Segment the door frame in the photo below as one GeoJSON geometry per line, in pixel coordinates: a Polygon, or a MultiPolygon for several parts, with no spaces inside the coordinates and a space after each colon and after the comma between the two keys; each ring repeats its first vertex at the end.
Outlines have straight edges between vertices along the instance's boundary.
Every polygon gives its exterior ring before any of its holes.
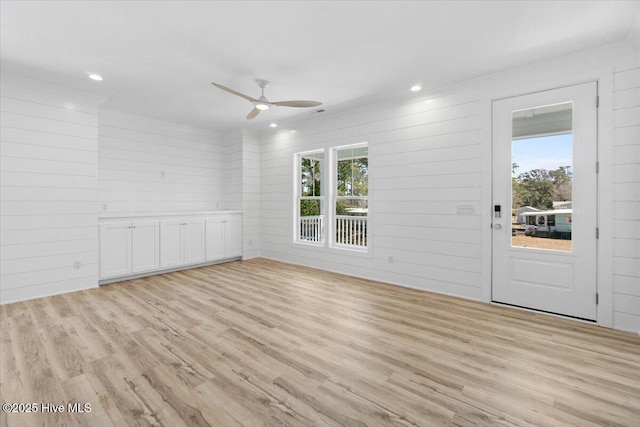
{"type": "MultiPolygon", "coordinates": [[[[598,128],[597,123],[598,105],[598,81],[591,81],[574,85],[552,88],[523,95],[498,99],[492,102],[492,163],[491,167],[492,183],[492,205],[503,205],[503,220],[504,232],[492,233],[491,252],[492,264],[491,301],[498,304],[513,305],[525,309],[593,322],[597,320],[598,290],[597,270],[598,248],[598,238],[594,234],[598,228],[598,177],[596,165],[598,161],[598,128]],[[584,172],[577,172],[588,179],[580,179],[579,188],[574,188],[574,210],[576,194],[579,202],[577,208],[586,210],[581,217],[588,221],[574,231],[573,249],[570,253],[560,252],[556,255],[550,252],[511,247],[511,197],[504,192],[511,193],[511,183],[506,188],[504,180],[507,166],[496,164],[495,161],[504,161],[511,148],[505,151],[507,119],[511,130],[512,117],[495,116],[505,114],[505,109],[551,104],[571,99],[564,96],[576,96],[581,112],[577,119],[587,128],[572,129],[589,141],[589,145],[580,151],[580,144],[572,146],[574,165],[584,172]],[[572,265],[574,272],[572,282],[576,287],[571,297],[557,288],[549,289],[545,297],[538,297],[538,291],[526,285],[521,291],[537,302],[529,304],[502,280],[509,280],[509,273],[494,271],[495,266],[508,267],[510,259],[527,260],[529,252],[536,262],[551,262],[556,265],[572,265]],[[575,238],[584,243],[580,246],[575,247],[575,238]],[[595,124],[591,121],[595,114],[595,124]],[[572,302],[575,298],[579,305],[572,302]],[[497,152],[501,159],[496,159],[497,152]],[[508,237],[509,243],[505,246],[508,237]]],[[[492,229],[496,221],[492,217],[492,229]]],[[[574,127],[577,122],[574,112],[574,127]]]]}
{"type": "Polygon", "coordinates": [[[583,83],[596,82],[598,87],[599,105],[597,113],[597,157],[600,164],[600,169],[597,179],[599,194],[596,208],[600,235],[597,245],[597,291],[599,295],[599,303],[597,307],[596,324],[605,327],[613,327],[613,228],[613,201],[614,117],[613,105],[614,83],[614,67],[605,60],[596,66],[572,61],[569,67],[565,62],[563,68],[548,72],[542,77],[533,75],[530,71],[514,70],[495,76],[479,93],[483,108],[482,120],[483,162],[487,172],[483,174],[481,200],[481,219],[483,226],[481,232],[481,244],[483,248],[481,256],[481,277],[480,300],[491,305],[492,283],[492,227],[493,137],[493,117],[492,106],[494,101],[583,83]]]}

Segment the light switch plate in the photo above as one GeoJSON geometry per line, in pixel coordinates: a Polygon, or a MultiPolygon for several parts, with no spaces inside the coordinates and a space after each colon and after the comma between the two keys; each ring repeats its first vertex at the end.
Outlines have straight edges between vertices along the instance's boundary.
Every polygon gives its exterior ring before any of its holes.
{"type": "Polygon", "coordinates": [[[476,205],[474,204],[457,204],[456,207],[456,214],[459,215],[475,215],[476,213],[476,205]]]}

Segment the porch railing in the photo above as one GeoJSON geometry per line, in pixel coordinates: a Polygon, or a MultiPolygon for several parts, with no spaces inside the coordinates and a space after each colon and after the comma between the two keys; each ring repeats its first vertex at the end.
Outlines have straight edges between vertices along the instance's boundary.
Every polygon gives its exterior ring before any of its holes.
{"type": "Polygon", "coordinates": [[[363,216],[336,216],[336,244],[349,246],[362,247],[367,247],[367,217],[363,216]]]}
{"type": "MultiPolygon", "coordinates": [[[[368,218],[364,216],[336,216],[335,231],[335,243],[342,246],[361,247],[363,248],[367,246],[367,222],[368,218]]],[[[306,216],[300,218],[299,240],[309,242],[322,242],[324,235],[324,216],[306,216]]]]}
{"type": "Polygon", "coordinates": [[[315,242],[319,242],[323,241],[324,231],[324,225],[323,216],[306,216],[304,217],[300,217],[300,235],[299,237],[301,241],[315,242]]]}

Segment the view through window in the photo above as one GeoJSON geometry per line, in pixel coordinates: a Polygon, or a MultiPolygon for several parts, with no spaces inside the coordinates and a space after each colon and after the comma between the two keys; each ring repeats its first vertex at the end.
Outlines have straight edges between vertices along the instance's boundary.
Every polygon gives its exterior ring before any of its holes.
{"type": "Polygon", "coordinates": [[[335,209],[335,245],[344,245],[360,247],[367,247],[368,195],[368,147],[365,145],[336,149],[336,186],[335,209]]]}
{"type": "Polygon", "coordinates": [[[567,251],[572,251],[572,230],[573,212],[572,208],[573,164],[572,102],[563,104],[540,107],[513,112],[512,171],[512,246],[567,251]]]}
{"type": "Polygon", "coordinates": [[[324,241],[324,198],[323,187],[324,165],[324,151],[302,154],[298,155],[299,167],[299,192],[298,203],[299,227],[298,238],[300,241],[321,243],[324,241]]]}
{"type": "Polygon", "coordinates": [[[328,242],[333,247],[359,250],[366,249],[368,244],[368,215],[369,211],[368,190],[368,145],[364,143],[342,147],[336,147],[326,152],[322,150],[296,154],[297,167],[296,236],[295,242],[307,243],[324,246],[328,235],[332,235],[328,242]],[[325,212],[325,198],[330,201],[330,208],[325,212]],[[328,171],[333,175],[333,179],[326,179],[328,171]],[[332,163],[330,169],[326,162],[332,163]]]}

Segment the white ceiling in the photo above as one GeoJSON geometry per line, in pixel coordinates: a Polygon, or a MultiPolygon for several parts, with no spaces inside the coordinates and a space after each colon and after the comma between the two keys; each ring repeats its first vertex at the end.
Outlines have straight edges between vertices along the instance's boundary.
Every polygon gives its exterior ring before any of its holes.
{"type": "Polygon", "coordinates": [[[223,130],[243,128],[263,129],[271,122],[307,113],[311,110],[281,107],[265,112],[250,122],[244,118],[253,106],[247,101],[210,86],[212,80],[255,97],[260,93],[253,80],[260,78],[273,82],[265,93],[271,101],[306,99],[322,101],[327,111],[405,91],[415,82],[427,89],[566,54],[627,39],[640,13],[640,1],[464,2],[403,2],[399,1],[357,2],[186,2],[117,1],[55,2],[1,1],[0,5],[0,49],[3,71],[13,72],[108,96],[103,107],[195,126],[223,130]],[[88,71],[102,73],[104,81],[97,83],[85,78],[88,71]]]}

